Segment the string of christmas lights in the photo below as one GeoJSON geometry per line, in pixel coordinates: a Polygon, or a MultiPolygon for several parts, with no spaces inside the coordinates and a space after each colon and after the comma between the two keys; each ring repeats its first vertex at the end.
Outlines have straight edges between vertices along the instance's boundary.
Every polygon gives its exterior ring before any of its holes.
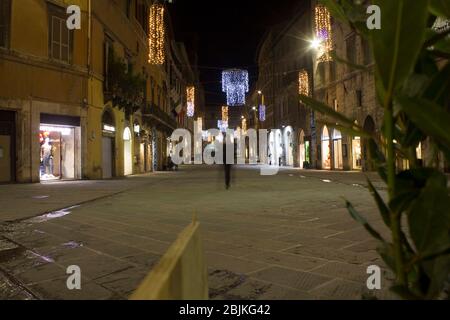
{"type": "Polygon", "coordinates": [[[197,120],[197,126],[198,132],[202,132],[203,130],[203,119],[202,117],[198,117],[197,120]]]}
{"type": "Polygon", "coordinates": [[[307,96],[309,96],[310,92],[309,78],[308,73],[306,70],[301,70],[299,73],[299,94],[307,96]]]}
{"type": "Polygon", "coordinates": [[[247,119],[244,117],[242,120],[242,130],[244,133],[247,132],[247,119]]]}
{"type": "Polygon", "coordinates": [[[262,123],[263,122],[266,120],[266,106],[263,104],[262,103],[259,107],[259,119],[262,123]]]}
{"type": "Polygon", "coordinates": [[[164,10],[164,6],[161,4],[153,4],[150,9],[149,24],[149,63],[153,65],[160,65],[164,64],[165,60],[165,33],[164,10]]]}
{"type": "Polygon", "coordinates": [[[233,69],[223,71],[222,76],[222,89],[227,95],[227,106],[241,106],[245,105],[245,96],[249,91],[249,76],[248,71],[245,70],[233,69]]]}
{"type": "Polygon", "coordinates": [[[195,111],[195,87],[191,86],[189,88],[188,86],[186,90],[187,92],[187,113],[188,117],[194,117],[195,111]]]}
{"type": "Polygon", "coordinates": [[[332,61],[332,58],[330,54],[332,50],[333,46],[332,38],[331,19],[330,13],[326,7],[322,5],[317,5],[315,8],[315,21],[316,35],[317,39],[321,41],[321,45],[318,62],[323,62],[332,61]]]}

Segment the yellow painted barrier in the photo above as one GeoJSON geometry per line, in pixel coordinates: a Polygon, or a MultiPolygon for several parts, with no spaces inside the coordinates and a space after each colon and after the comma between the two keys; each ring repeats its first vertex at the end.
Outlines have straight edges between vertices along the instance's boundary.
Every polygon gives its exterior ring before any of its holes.
{"type": "Polygon", "coordinates": [[[179,237],[160,261],[130,298],[130,300],[206,300],[209,298],[207,269],[204,256],[202,241],[200,234],[200,224],[195,221],[181,233],[179,237]]]}

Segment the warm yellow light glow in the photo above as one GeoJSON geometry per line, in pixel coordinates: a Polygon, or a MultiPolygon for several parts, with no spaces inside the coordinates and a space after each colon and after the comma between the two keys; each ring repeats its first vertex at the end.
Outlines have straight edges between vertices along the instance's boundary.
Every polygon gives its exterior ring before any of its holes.
{"type": "Polygon", "coordinates": [[[186,90],[187,92],[187,113],[188,117],[193,117],[195,113],[195,87],[191,86],[189,88],[188,86],[186,90]]]}
{"type": "Polygon", "coordinates": [[[332,38],[331,19],[330,13],[326,7],[322,5],[317,5],[315,9],[315,18],[316,40],[313,41],[313,45],[318,46],[318,61],[321,62],[331,61],[332,59],[330,54],[332,50],[333,46],[332,38]],[[320,45],[315,41],[320,41],[320,45]]]}
{"type": "Polygon", "coordinates": [[[155,65],[160,65],[164,64],[165,60],[165,33],[164,10],[164,6],[161,4],[155,4],[150,7],[149,28],[149,63],[155,65]]]}
{"type": "Polygon", "coordinates": [[[308,73],[306,70],[301,70],[299,73],[299,94],[307,96],[309,96],[310,92],[309,78],[308,73]]]}
{"type": "Polygon", "coordinates": [[[222,109],[222,121],[224,122],[228,122],[229,120],[228,106],[223,106],[222,109]]]}
{"type": "Polygon", "coordinates": [[[247,130],[247,121],[245,117],[243,117],[242,120],[242,131],[245,133],[247,130]]]}

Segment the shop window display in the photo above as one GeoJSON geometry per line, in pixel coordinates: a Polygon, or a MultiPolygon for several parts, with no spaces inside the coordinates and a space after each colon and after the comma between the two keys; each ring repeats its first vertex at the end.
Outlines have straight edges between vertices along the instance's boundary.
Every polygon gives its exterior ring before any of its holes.
{"type": "Polygon", "coordinates": [[[75,142],[74,129],[63,127],[57,127],[41,126],[40,137],[40,177],[41,181],[45,181],[63,179],[75,179],[75,142]]]}

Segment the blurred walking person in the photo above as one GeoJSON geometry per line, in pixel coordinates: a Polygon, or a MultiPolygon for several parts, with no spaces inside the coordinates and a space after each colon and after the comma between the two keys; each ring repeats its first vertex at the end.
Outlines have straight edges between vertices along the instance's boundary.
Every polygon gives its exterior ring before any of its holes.
{"type": "Polygon", "coordinates": [[[225,174],[225,186],[227,190],[230,188],[231,184],[231,172],[232,164],[227,163],[227,141],[225,137],[223,145],[223,162],[225,174]]]}

